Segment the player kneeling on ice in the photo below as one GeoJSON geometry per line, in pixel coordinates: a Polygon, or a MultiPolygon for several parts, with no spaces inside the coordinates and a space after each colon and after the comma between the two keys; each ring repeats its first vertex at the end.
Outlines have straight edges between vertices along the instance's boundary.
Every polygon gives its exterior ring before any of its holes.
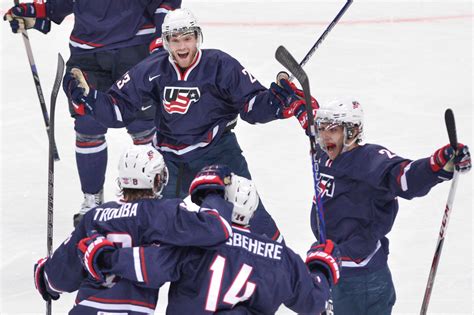
{"type": "MultiPolygon", "coordinates": [[[[249,314],[274,314],[282,303],[297,313],[318,314],[324,310],[329,296],[329,289],[338,281],[340,260],[337,248],[329,239],[326,244],[314,244],[308,252],[305,264],[300,257],[287,246],[252,232],[249,223],[258,205],[259,199],[254,183],[248,179],[232,174],[231,184],[225,188],[225,198],[233,204],[232,226],[233,234],[228,241],[206,249],[189,247],[185,248],[161,244],[120,249],[110,246],[96,251],[97,244],[87,239],[83,242],[90,244],[87,252],[94,254],[84,255],[84,263],[88,268],[89,276],[101,281],[110,273],[146,287],[158,288],[166,282],[172,281],[169,292],[167,314],[223,314],[227,311],[249,314]]],[[[191,193],[192,198],[196,201],[195,195],[191,193]]]]}
{"type": "Polygon", "coordinates": [[[188,211],[182,199],[160,199],[162,191],[168,180],[168,170],[160,153],[150,146],[134,146],[126,151],[121,157],[119,164],[119,176],[118,180],[123,192],[123,202],[107,202],[87,212],[69,237],[59,246],[51,257],[40,259],[35,266],[34,277],[36,288],[45,300],[58,299],[60,293],[79,290],[71,314],[95,314],[99,311],[107,312],[112,311],[131,314],[152,313],[157,303],[158,293],[156,289],[139,288],[129,281],[114,277],[107,277],[101,285],[97,285],[96,281],[87,276],[77,252],[78,248],[87,256],[95,253],[86,251],[87,247],[83,239],[89,237],[95,241],[97,251],[118,244],[122,247],[128,247],[163,242],[179,246],[210,246],[226,241],[232,234],[231,226],[232,204],[224,199],[225,186],[230,182],[230,171],[224,167],[217,167],[208,169],[205,176],[199,173],[190,193],[199,196],[200,208],[198,212],[188,211]],[[99,241],[94,235],[99,233],[105,237],[99,241]]]}
{"type": "MultiPolygon", "coordinates": [[[[433,186],[452,178],[454,169],[460,172],[467,172],[471,167],[471,160],[468,147],[459,143],[454,150],[449,144],[435,151],[431,157],[415,160],[400,157],[380,145],[372,144],[361,144],[364,126],[362,107],[357,100],[350,98],[336,100],[324,105],[317,110],[316,125],[320,179],[319,186],[327,237],[338,243],[342,258],[341,279],[332,291],[335,315],[352,314],[390,314],[396,298],[395,291],[387,261],[389,242],[385,234],[390,232],[398,210],[397,196],[407,199],[426,195],[433,186]]],[[[317,238],[316,213],[314,204],[311,214],[311,226],[317,238]]]]}

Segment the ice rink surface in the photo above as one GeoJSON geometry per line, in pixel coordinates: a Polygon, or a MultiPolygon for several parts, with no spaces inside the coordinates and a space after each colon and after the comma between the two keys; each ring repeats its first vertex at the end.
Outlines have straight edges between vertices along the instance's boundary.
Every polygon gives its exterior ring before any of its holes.
{"type": "MultiPolygon", "coordinates": [[[[454,109],[459,140],[472,146],[473,64],[473,10],[471,1],[360,1],[355,2],[305,67],[310,79],[313,94],[321,103],[337,96],[355,95],[366,112],[365,127],[366,142],[381,144],[401,156],[415,159],[425,157],[448,142],[443,115],[447,107],[454,109]]],[[[48,143],[22,40],[19,35],[11,34],[7,23],[1,23],[1,130],[0,314],[44,314],[44,303],[34,288],[32,276],[34,262],[46,253],[47,179],[48,143]]],[[[281,68],[274,58],[275,49],[282,44],[300,61],[342,6],[344,1],[210,1],[184,0],[182,5],[193,10],[202,24],[205,48],[219,48],[233,55],[267,87],[281,68]]],[[[313,193],[308,141],[295,119],[254,126],[240,120],[236,132],[263,200],[278,224],[289,246],[303,256],[313,240],[309,224],[309,210],[313,193]]],[[[415,314],[419,312],[450,185],[444,183],[434,188],[428,196],[410,201],[400,200],[399,214],[390,235],[391,249],[389,260],[397,292],[394,314],[415,314]]],[[[472,173],[460,179],[429,309],[430,314],[473,314],[472,173]]],[[[61,159],[55,166],[54,248],[72,231],[72,215],[77,211],[82,199],[75,162],[73,122],[68,113],[65,95],[60,91],[56,115],[56,139],[61,159]]],[[[73,21],[70,17],[60,26],[54,25],[47,37],[35,31],[29,32],[43,89],[48,103],[55,73],[57,52],[69,58],[68,37],[73,21]]],[[[110,130],[108,134],[109,162],[105,192],[107,200],[114,198],[116,170],[119,154],[132,143],[124,130],[110,130]]],[[[67,313],[74,303],[74,294],[64,294],[53,306],[54,315],[67,313]]],[[[161,293],[157,314],[164,314],[166,303],[166,287],[161,293]]],[[[11,6],[12,1],[0,1],[2,14],[11,6]]],[[[282,307],[278,314],[292,313],[282,307]]]]}

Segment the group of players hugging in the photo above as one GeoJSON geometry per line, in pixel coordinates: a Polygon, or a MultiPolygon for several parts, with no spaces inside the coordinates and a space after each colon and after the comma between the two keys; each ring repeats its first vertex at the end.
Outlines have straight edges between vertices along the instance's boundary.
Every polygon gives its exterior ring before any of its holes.
{"type": "Polygon", "coordinates": [[[398,210],[397,197],[409,199],[427,194],[432,187],[453,177],[453,171],[466,172],[472,167],[467,145],[444,146],[429,157],[415,160],[400,157],[380,145],[363,144],[363,110],[357,99],[343,97],[321,105],[313,98],[319,168],[319,192],[311,213],[311,226],[316,237],[304,261],[289,248],[259,197],[233,130],[239,117],[252,125],[295,116],[306,131],[308,122],[303,90],[284,78],[266,88],[232,56],[218,49],[201,49],[203,38],[201,27],[191,11],[181,8],[181,1],[141,0],[37,0],[16,5],[4,15],[14,33],[32,28],[48,34],[52,22],[59,24],[71,13],[75,19],[70,41],[70,57],[63,83],[76,133],[76,159],[84,200],[79,211],[74,216],[74,231],[50,256],[39,260],[34,267],[34,285],[45,301],[57,300],[63,292],[79,291],[69,314],[152,314],[157,304],[159,287],[170,281],[166,314],[274,314],[282,304],[298,313],[318,314],[325,311],[331,298],[334,314],[390,314],[396,298],[387,262],[389,242],[385,235],[391,230],[398,210]],[[122,195],[119,201],[104,202],[103,191],[107,161],[106,129],[126,127],[135,144],[120,157],[118,181],[122,195]],[[327,240],[319,243],[316,206],[319,201],[322,206],[327,240]],[[199,211],[190,211],[191,203],[199,206],[199,211]]]}

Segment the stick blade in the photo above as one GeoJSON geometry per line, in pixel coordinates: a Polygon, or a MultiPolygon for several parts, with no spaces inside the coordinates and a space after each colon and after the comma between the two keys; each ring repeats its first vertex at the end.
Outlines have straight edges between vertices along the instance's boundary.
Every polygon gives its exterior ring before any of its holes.
{"type": "Polygon", "coordinates": [[[275,53],[275,58],[299,81],[302,86],[308,81],[307,75],[299,64],[295,59],[284,46],[279,46],[275,53]]]}
{"type": "Polygon", "coordinates": [[[445,112],[445,122],[449,139],[450,143],[451,146],[455,149],[457,146],[457,135],[455,121],[454,114],[452,110],[453,109],[448,108],[445,112]]]}

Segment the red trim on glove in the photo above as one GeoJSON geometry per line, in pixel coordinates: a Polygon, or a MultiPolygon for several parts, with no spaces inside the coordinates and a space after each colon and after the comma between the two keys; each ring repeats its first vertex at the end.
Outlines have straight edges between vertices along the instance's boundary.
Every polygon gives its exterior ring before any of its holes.
{"type": "Polygon", "coordinates": [[[35,286],[38,291],[42,290],[41,289],[39,281],[40,281],[40,276],[48,257],[44,257],[46,258],[42,258],[37,261],[37,267],[35,270],[35,286]]]}
{"type": "Polygon", "coordinates": [[[201,185],[208,184],[216,184],[224,186],[224,184],[222,180],[219,176],[215,175],[202,175],[200,176],[195,178],[192,182],[189,191],[190,195],[195,188],[201,185]]]}
{"type": "Polygon", "coordinates": [[[46,5],[43,0],[34,0],[34,5],[36,13],[36,17],[39,18],[47,18],[46,5]]]}

